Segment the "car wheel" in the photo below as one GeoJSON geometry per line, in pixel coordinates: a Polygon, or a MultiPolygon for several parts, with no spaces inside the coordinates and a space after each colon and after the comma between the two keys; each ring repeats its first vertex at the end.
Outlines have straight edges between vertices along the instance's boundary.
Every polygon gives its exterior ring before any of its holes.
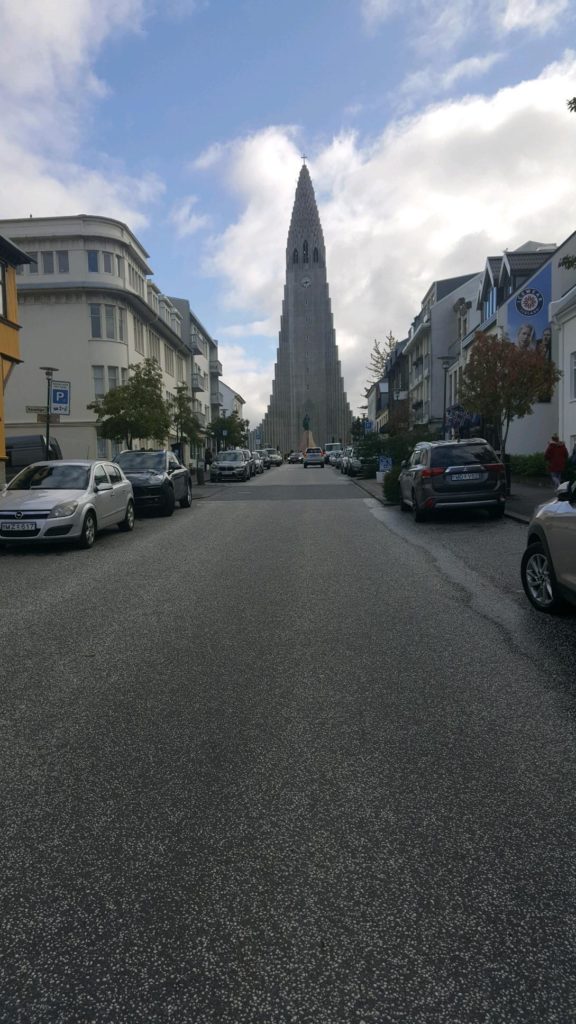
{"type": "Polygon", "coordinates": [[[134,505],[132,501],[130,500],[127,505],[125,515],[122,521],[118,524],[119,528],[122,532],[131,532],[134,528],[135,520],[134,505]]]}
{"type": "Polygon", "coordinates": [[[164,499],[161,511],[162,516],[168,517],[173,514],[175,507],[175,496],[172,487],[169,487],[164,493],[164,499]]]}
{"type": "Polygon", "coordinates": [[[549,556],[543,544],[536,542],[529,546],[524,553],[521,564],[521,577],[524,590],[530,602],[538,611],[546,613],[558,613],[563,609],[565,602],[558,590],[549,556]]]}
{"type": "Polygon", "coordinates": [[[88,549],[92,547],[95,541],[97,524],[95,514],[89,510],[86,514],[84,520],[81,534],[79,540],[79,546],[83,548],[88,549]]]}
{"type": "Polygon", "coordinates": [[[419,506],[416,496],[415,492],[413,490],[412,495],[412,510],[414,521],[418,523],[423,523],[426,519],[426,514],[424,510],[419,506]]]}
{"type": "Polygon", "coordinates": [[[245,469],[242,478],[243,481],[246,482],[250,479],[250,474],[248,469],[245,469]]]}
{"type": "Polygon", "coordinates": [[[189,508],[192,503],[192,486],[190,481],[188,481],[186,493],[185,497],[180,500],[180,508],[189,508]]]}

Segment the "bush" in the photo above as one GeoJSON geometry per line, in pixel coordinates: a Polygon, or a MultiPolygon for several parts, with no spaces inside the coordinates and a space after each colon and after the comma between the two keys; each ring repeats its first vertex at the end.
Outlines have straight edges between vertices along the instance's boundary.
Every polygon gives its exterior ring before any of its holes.
{"type": "Polygon", "coordinates": [[[400,499],[399,478],[400,470],[400,466],[394,466],[389,472],[385,474],[383,484],[383,493],[386,500],[392,504],[400,504],[400,499]]]}
{"type": "Polygon", "coordinates": [[[533,477],[548,476],[543,453],[538,452],[528,455],[510,455],[510,466],[512,475],[519,477],[533,477]]]}

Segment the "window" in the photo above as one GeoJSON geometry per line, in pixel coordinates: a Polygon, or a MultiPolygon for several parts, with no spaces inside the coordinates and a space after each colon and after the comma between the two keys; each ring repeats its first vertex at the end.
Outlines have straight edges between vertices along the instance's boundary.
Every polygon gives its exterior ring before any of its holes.
{"type": "Polygon", "coordinates": [[[149,333],[149,358],[155,359],[160,366],[160,339],[154,332],[150,330],[149,333]]]}
{"type": "Polygon", "coordinates": [[[293,263],[296,264],[300,261],[299,260],[298,251],[296,247],[293,252],[293,263]]]}
{"type": "Polygon", "coordinates": [[[105,311],[106,339],[114,340],[116,336],[115,325],[115,307],[111,305],[105,305],[105,311]]]}
{"type": "Polygon", "coordinates": [[[143,323],[134,316],[133,318],[134,330],[134,345],[135,351],[144,356],[145,352],[143,323]]]}
{"type": "Polygon", "coordinates": [[[576,352],[572,352],[570,358],[570,368],[571,390],[571,399],[576,401],[576,352]]]}
{"type": "Polygon", "coordinates": [[[111,443],[111,455],[113,458],[118,455],[122,451],[122,447],[121,443],[114,439],[111,443]]]}
{"type": "Polygon", "coordinates": [[[116,255],[117,276],[123,278],[124,274],[124,264],[123,257],[116,255]]]}
{"type": "Polygon", "coordinates": [[[0,261],[0,317],[7,318],[6,288],[6,265],[0,261]]]}
{"type": "Polygon", "coordinates": [[[178,381],[184,381],[184,363],[182,357],[176,356],[176,376],[178,381]]]}
{"type": "Polygon", "coordinates": [[[109,252],[102,252],[103,264],[103,269],[105,273],[113,274],[113,254],[109,252]]]}
{"type": "Polygon", "coordinates": [[[118,466],[111,464],[107,464],[106,468],[109,478],[112,484],[118,484],[123,482],[122,476],[118,466]]]}
{"type": "Polygon", "coordinates": [[[173,351],[169,346],[165,344],[164,348],[165,366],[166,372],[172,376],[174,376],[174,355],[173,351]]]}
{"type": "Polygon", "coordinates": [[[68,251],[64,250],[58,250],[56,252],[58,272],[61,273],[69,273],[69,256],[68,251]]]}
{"type": "Polygon", "coordinates": [[[319,255],[318,248],[314,246],[313,255],[313,262],[318,264],[319,260],[319,255]]]}
{"type": "Polygon", "coordinates": [[[29,272],[32,274],[38,274],[38,265],[37,261],[38,259],[38,252],[34,251],[27,254],[34,262],[29,265],[29,272]]]}
{"type": "Polygon", "coordinates": [[[117,311],[118,327],[118,338],[121,342],[125,340],[125,332],[126,312],[123,307],[118,307],[117,311]]]}
{"type": "Polygon", "coordinates": [[[105,438],[98,436],[97,439],[97,458],[108,458],[108,442],[105,438]]]}
{"type": "Polygon", "coordinates": [[[304,240],[303,247],[303,263],[308,263],[309,261],[308,250],[308,242],[304,240]]]}
{"type": "Polygon", "coordinates": [[[18,275],[20,275],[24,273],[24,266],[25,265],[21,264],[15,268],[17,276],[18,275]]]}
{"type": "Polygon", "coordinates": [[[94,474],[94,484],[97,486],[103,484],[108,484],[109,482],[105,469],[102,465],[98,465],[95,469],[94,474]]]}
{"type": "Polygon", "coordinates": [[[54,274],[54,253],[51,251],[46,251],[42,253],[42,258],[43,272],[46,274],[54,274]]]}
{"type": "Polygon", "coordinates": [[[108,390],[112,390],[118,387],[119,381],[119,374],[118,367],[114,366],[108,366],[108,390]]]}
{"type": "Polygon", "coordinates": [[[128,382],[128,369],[125,367],[121,367],[120,371],[121,375],[121,384],[124,385],[128,382]]]}
{"type": "Polygon", "coordinates": [[[95,365],[92,367],[93,377],[94,395],[95,399],[99,399],[105,396],[106,391],[104,373],[104,366],[95,365]]]}
{"type": "Polygon", "coordinates": [[[99,254],[98,251],[92,250],[87,251],[88,267],[88,272],[99,272],[99,265],[98,258],[99,254]]]}
{"type": "Polygon", "coordinates": [[[91,338],[102,338],[101,313],[100,304],[90,304],[89,309],[90,309],[91,325],[91,338]]]}

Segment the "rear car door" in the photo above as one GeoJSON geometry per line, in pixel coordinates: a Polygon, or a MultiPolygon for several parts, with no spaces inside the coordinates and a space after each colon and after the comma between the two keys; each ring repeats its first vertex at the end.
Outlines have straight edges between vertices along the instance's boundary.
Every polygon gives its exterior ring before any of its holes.
{"type": "Polygon", "coordinates": [[[94,503],[99,528],[110,525],[113,520],[113,489],[104,465],[102,464],[97,464],[94,469],[94,486],[95,490],[94,499],[94,503]],[[101,491],[98,488],[103,485],[106,489],[101,491]]]}
{"type": "Polygon", "coordinates": [[[188,472],[185,467],[181,465],[174,454],[170,453],[167,455],[168,461],[168,472],[172,481],[176,500],[180,500],[185,498],[187,489],[187,480],[188,472]]]}
{"type": "Polygon", "coordinates": [[[111,521],[115,523],[120,522],[124,517],[126,509],[128,494],[127,483],[118,467],[113,464],[106,463],[105,468],[113,488],[111,506],[111,521]]]}

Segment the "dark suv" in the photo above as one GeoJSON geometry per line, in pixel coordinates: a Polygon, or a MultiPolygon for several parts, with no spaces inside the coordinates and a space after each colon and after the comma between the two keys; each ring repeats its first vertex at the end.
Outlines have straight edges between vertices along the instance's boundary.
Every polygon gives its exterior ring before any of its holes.
{"type": "Polygon", "coordinates": [[[127,478],[132,484],[136,509],[157,508],[165,517],[173,514],[177,500],[182,508],[190,508],[192,500],[192,489],[191,476],[187,468],[180,463],[174,453],[169,450],[144,450],[136,451],[128,450],[117,455],[114,460],[121,468],[127,478]]]}
{"type": "Polygon", "coordinates": [[[457,508],[487,508],[496,517],[503,517],[505,509],[506,488],[505,467],[487,441],[476,438],[461,441],[421,442],[417,444],[409,459],[401,464],[399,480],[401,507],[403,511],[411,510],[416,521],[421,522],[431,513],[438,510],[457,508]]]}

